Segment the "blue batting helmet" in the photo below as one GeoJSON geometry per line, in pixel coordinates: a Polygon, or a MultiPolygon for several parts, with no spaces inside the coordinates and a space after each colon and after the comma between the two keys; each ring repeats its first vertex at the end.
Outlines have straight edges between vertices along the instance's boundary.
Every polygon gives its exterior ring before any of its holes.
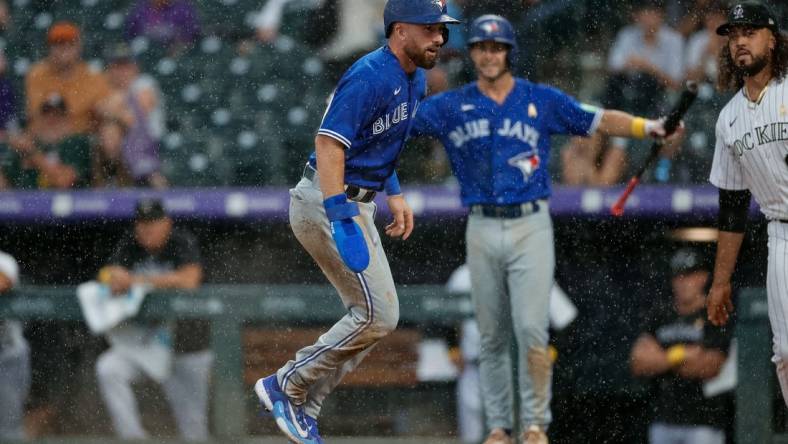
{"type": "Polygon", "coordinates": [[[487,14],[479,17],[473,21],[470,27],[469,36],[467,42],[467,46],[484,41],[492,41],[508,45],[510,49],[508,56],[510,65],[517,50],[517,45],[515,37],[514,29],[510,22],[502,16],[491,14],[487,14]]]}
{"type": "Polygon", "coordinates": [[[384,14],[384,24],[387,38],[391,33],[393,23],[398,22],[416,24],[435,24],[439,23],[452,24],[458,24],[460,21],[448,15],[447,11],[446,0],[388,0],[385,7],[384,14]]]}

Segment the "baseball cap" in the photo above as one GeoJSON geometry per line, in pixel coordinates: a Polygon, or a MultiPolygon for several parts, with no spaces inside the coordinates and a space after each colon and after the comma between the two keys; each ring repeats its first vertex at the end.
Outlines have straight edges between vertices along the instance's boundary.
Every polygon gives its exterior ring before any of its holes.
{"type": "Polygon", "coordinates": [[[696,250],[692,248],[681,248],[675,252],[670,262],[670,266],[672,275],[676,276],[700,270],[707,270],[707,267],[700,253],[696,250]]]}
{"type": "Polygon", "coordinates": [[[63,97],[58,92],[54,92],[49,94],[41,105],[40,110],[42,114],[51,113],[60,113],[65,114],[68,109],[67,105],[63,97]]]}
{"type": "Polygon", "coordinates": [[[733,26],[749,26],[755,28],[768,28],[775,32],[779,32],[779,28],[776,17],[772,10],[765,4],[756,0],[748,0],[736,4],[729,10],[727,22],[718,27],[716,31],[718,35],[727,36],[733,26]]]}
{"type": "Polygon", "coordinates": [[[161,200],[156,198],[142,198],[137,202],[134,217],[135,221],[152,221],[165,218],[167,215],[161,200]]]}
{"type": "Polygon", "coordinates": [[[55,23],[51,26],[47,34],[47,43],[50,45],[65,43],[71,43],[79,40],[80,34],[79,28],[71,22],[65,21],[55,23]]]}

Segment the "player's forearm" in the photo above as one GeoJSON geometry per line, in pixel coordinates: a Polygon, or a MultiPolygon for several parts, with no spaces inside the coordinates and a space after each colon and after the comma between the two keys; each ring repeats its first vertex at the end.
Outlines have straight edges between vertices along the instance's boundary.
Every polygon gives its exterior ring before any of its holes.
{"type": "Polygon", "coordinates": [[[328,136],[318,135],[315,140],[316,146],[317,169],[319,173],[320,186],[324,199],[344,193],[344,177],[345,155],[345,147],[338,141],[328,136]]]}
{"type": "Polygon", "coordinates": [[[678,371],[681,376],[685,378],[706,380],[717,376],[722,368],[726,358],[725,354],[718,350],[703,350],[697,358],[685,361],[681,366],[678,371]]]}
{"type": "Polygon", "coordinates": [[[744,237],[744,233],[736,232],[720,231],[718,237],[717,250],[714,269],[713,280],[713,284],[725,284],[729,283],[733,274],[742,242],[744,237]]]}
{"type": "Polygon", "coordinates": [[[630,365],[633,375],[641,377],[648,377],[662,374],[670,370],[671,366],[665,357],[664,352],[663,353],[646,355],[633,353],[630,360],[630,365]]]}
{"type": "Polygon", "coordinates": [[[645,377],[649,377],[665,373],[671,369],[672,365],[668,359],[665,351],[651,336],[639,338],[634,346],[630,355],[630,368],[634,376],[645,377]]]}
{"type": "Polygon", "coordinates": [[[137,283],[143,283],[152,285],[155,289],[195,289],[200,286],[202,279],[202,267],[195,264],[185,265],[173,272],[150,276],[135,275],[132,280],[137,283]]]}
{"type": "Polygon", "coordinates": [[[606,135],[615,137],[638,138],[642,138],[646,137],[645,122],[645,118],[637,117],[623,111],[604,109],[597,131],[606,135]]]}

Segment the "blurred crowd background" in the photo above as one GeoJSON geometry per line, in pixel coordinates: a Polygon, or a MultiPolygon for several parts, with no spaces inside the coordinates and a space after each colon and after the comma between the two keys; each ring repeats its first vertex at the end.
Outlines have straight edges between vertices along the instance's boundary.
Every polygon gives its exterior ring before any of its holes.
{"type": "MultiPolygon", "coordinates": [[[[13,189],[93,187],[259,186],[293,184],[313,144],[314,133],[336,80],[358,56],[384,43],[381,16],[386,0],[140,0],[0,1],[0,136],[1,188],[13,189]],[[36,152],[45,153],[46,163],[34,159],[36,152]]],[[[705,183],[713,149],[715,118],[727,96],[715,90],[716,53],[723,41],[712,31],[724,18],[726,4],[718,0],[478,0],[448,0],[450,11],[468,22],[482,13],[499,13],[515,23],[521,48],[513,72],[529,79],[561,87],[585,102],[623,109],[655,118],[665,112],[687,78],[702,82],[700,99],[687,119],[687,138],[649,174],[648,180],[660,183],[705,183]]],[[[648,145],[598,137],[569,139],[557,142],[549,165],[557,183],[573,185],[607,185],[620,183],[644,157],[648,145]]],[[[441,148],[416,141],[403,154],[401,174],[405,183],[443,183],[452,180],[441,148]]],[[[475,78],[465,53],[464,27],[455,27],[438,66],[428,76],[431,94],[454,87],[475,78]]]]}

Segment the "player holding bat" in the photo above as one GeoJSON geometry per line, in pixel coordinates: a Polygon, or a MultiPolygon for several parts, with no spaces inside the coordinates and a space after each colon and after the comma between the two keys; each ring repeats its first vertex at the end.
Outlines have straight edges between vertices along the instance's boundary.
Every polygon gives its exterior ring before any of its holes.
{"type": "Polygon", "coordinates": [[[542,444],[547,442],[546,430],[551,421],[550,404],[552,366],[548,356],[548,304],[555,266],[552,224],[547,203],[551,192],[547,162],[550,157],[550,136],[555,134],[590,135],[597,131],[613,136],[643,138],[665,136],[663,120],[650,120],[614,110],[605,110],[581,104],[558,89],[514,77],[510,69],[517,50],[514,30],[508,20],[496,15],[484,15],[472,22],[468,46],[477,74],[477,81],[455,90],[428,98],[417,110],[412,133],[438,138],[443,143],[460,186],[462,202],[469,210],[466,238],[473,299],[481,336],[480,372],[486,423],[491,432],[484,444],[511,444],[514,425],[512,366],[509,341],[513,330],[518,347],[522,443],[542,444]]]}

